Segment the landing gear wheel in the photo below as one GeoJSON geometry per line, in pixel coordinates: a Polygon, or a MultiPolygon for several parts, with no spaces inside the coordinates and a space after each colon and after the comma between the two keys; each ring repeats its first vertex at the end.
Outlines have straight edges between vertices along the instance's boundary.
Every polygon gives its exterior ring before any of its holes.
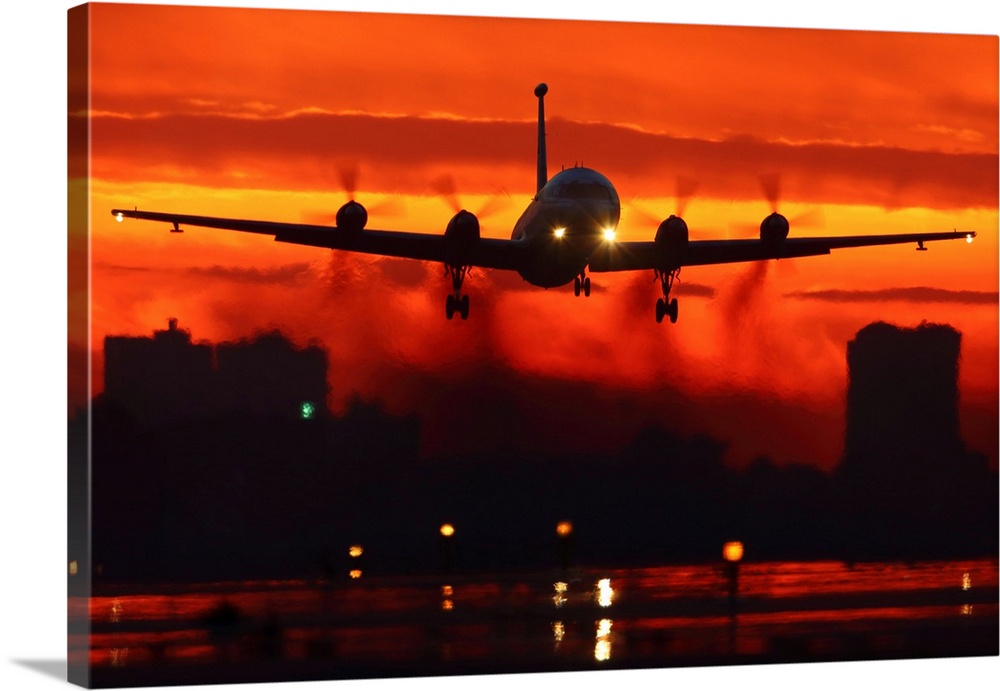
{"type": "Polygon", "coordinates": [[[585,297],[589,297],[591,292],[591,281],[589,277],[585,277],[583,281],[583,290],[585,297]]]}
{"type": "Polygon", "coordinates": [[[671,324],[676,323],[678,316],[678,302],[676,298],[670,299],[669,296],[671,289],[680,272],[680,267],[672,269],[654,269],[654,278],[660,282],[663,297],[658,299],[656,305],[656,319],[657,323],[661,323],[664,316],[669,316],[671,324]]]}
{"type": "Polygon", "coordinates": [[[574,295],[579,297],[581,293],[581,280],[578,276],[574,280],[574,295]]]}
{"type": "Polygon", "coordinates": [[[448,320],[452,320],[456,312],[458,312],[462,320],[467,320],[469,312],[469,297],[462,294],[462,285],[470,267],[466,265],[456,264],[445,264],[445,273],[446,277],[450,277],[452,281],[452,293],[446,296],[446,316],[448,320]]]}

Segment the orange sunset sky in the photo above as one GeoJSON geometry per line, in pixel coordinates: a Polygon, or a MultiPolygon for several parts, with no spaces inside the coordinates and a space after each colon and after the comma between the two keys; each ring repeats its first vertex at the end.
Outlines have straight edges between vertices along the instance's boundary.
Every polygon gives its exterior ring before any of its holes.
{"type": "MultiPolygon", "coordinates": [[[[277,327],[298,343],[319,342],[330,351],[331,409],[341,412],[354,395],[425,419],[429,453],[450,449],[439,399],[468,381],[489,381],[500,400],[520,404],[520,415],[498,413],[483,432],[484,444],[517,427],[525,444],[572,444],[569,433],[545,437],[543,426],[582,425],[606,432],[612,419],[623,436],[650,422],[727,441],[731,463],[744,464],[758,455],[834,468],[842,452],[847,341],[876,319],[912,327],[924,321],[951,324],[964,334],[960,373],[962,436],[996,463],[998,404],[998,70],[996,37],[594,22],[96,4],[91,7],[90,106],[70,121],[91,126],[91,330],[82,314],[70,324],[71,346],[94,351],[93,394],[100,390],[105,335],[148,335],[173,316],[199,340],[222,341],[277,327]],[[516,275],[475,269],[464,285],[473,305],[468,322],[446,322],[443,305],[449,286],[439,265],[341,254],[274,243],[268,238],[198,228],[173,236],[163,224],[113,221],[112,207],[310,223],[347,201],[342,171],[357,169],[356,197],[371,208],[369,227],[441,233],[454,210],[431,184],[444,173],[453,176],[461,204],[472,210],[504,201],[483,223],[485,235],[505,237],[534,192],[535,84],[547,82],[549,172],[579,163],[606,173],[623,199],[620,239],[651,239],[659,218],[682,209],[694,239],[748,237],[772,207],[760,181],[780,179],[780,208],[800,236],[975,229],[977,241],[936,243],[924,254],[906,246],[838,251],[828,257],[683,270],[677,290],[681,315],[677,325],[655,324],[652,310],[659,292],[651,274],[594,274],[594,296],[574,299],[571,288],[544,291],[527,285],[516,275]],[[522,401],[508,388],[542,381],[593,393],[585,414],[563,409],[567,397],[522,401]],[[678,194],[678,179],[698,185],[678,194]]],[[[70,253],[85,251],[87,227],[70,228],[70,253]]],[[[71,306],[87,300],[79,285],[70,284],[71,306]]]]}

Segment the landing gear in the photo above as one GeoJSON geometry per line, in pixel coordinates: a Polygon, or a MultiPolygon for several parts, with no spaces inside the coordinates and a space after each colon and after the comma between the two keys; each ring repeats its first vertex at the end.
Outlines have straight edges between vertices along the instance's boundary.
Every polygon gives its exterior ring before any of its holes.
{"type": "Polygon", "coordinates": [[[582,291],[585,297],[589,297],[591,292],[591,279],[585,275],[585,272],[581,272],[579,276],[574,279],[574,295],[579,297],[582,291]]]}
{"type": "Polygon", "coordinates": [[[663,297],[657,300],[655,311],[656,322],[660,324],[665,316],[669,316],[671,323],[676,323],[678,316],[678,303],[676,298],[670,299],[669,294],[673,284],[680,272],[680,268],[669,270],[654,270],[655,278],[660,281],[663,297]]]}
{"type": "Polygon", "coordinates": [[[671,299],[668,303],[664,298],[658,298],[656,305],[656,322],[660,324],[665,316],[669,316],[671,323],[676,323],[678,312],[678,303],[676,298],[671,299]]]}
{"type": "Polygon", "coordinates": [[[469,313],[470,300],[468,295],[462,295],[461,290],[464,279],[470,267],[466,266],[460,266],[446,265],[446,276],[452,277],[453,290],[453,294],[449,294],[446,299],[446,316],[448,320],[451,320],[457,312],[462,320],[467,320],[469,313]]]}
{"type": "Polygon", "coordinates": [[[462,320],[468,319],[470,301],[468,295],[464,295],[458,296],[449,294],[446,299],[446,315],[447,319],[451,320],[457,311],[462,320]]]}

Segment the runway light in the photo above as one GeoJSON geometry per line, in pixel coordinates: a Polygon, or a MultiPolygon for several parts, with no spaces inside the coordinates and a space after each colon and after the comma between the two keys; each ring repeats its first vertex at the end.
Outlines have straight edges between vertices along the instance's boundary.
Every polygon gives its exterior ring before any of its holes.
{"type": "Polygon", "coordinates": [[[613,242],[616,238],[616,234],[615,230],[611,228],[608,228],[603,231],[603,236],[605,240],[609,242],[613,242]]]}
{"type": "Polygon", "coordinates": [[[971,577],[969,572],[964,572],[962,578],[962,590],[966,591],[971,589],[971,577]]]}
{"type": "Polygon", "coordinates": [[[349,548],[349,553],[350,557],[355,558],[361,557],[363,553],[363,547],[360,545],[354,545],[349,548]]]}
{"type": "Polygon", "coordinates": [[[561,238],[565,235],[566,229],[564,228],[557,228],[554,230],[554,234],[556,238],[561,238]]]}
{"type": "Polygon", "coordinates": [[[563,521],[557,524],[557,534],[561,537],[568,537],[572,533],[573,529],[572,523],[569,521],[563,521]]]}
{"type": "Polygon", "coordinates": [[[742,559],[744,550],[742,542],[736,541],[724,543],[723,550],[723,558],[728,562],[738,562],[742,559]]]}
{"type": "Polygon", "coordinates": [[[361,578],[363,572],[359,569],[354,569],[349,572],[349,577],[352,579],[356,579],[354,580],[361,578]]]}
{"type": "Polygon", "coordinates": [[[440,528],[440,534],[444,537],[451,537],[456,533],[454,528],[451,524],[445,523],[440,528]]]}

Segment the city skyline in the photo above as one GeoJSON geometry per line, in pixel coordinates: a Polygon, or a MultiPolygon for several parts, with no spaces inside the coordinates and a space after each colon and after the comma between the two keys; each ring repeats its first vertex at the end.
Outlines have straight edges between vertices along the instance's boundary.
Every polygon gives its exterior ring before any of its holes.
{"type": "MultiPolygon", "coordinates": [[[[846,346],[852,361],[845,458],[833,473],[822,473],[807,462],[782,466],[763,456],[739,471],[724,465],[725,441],[649,424],[628,430],[617,445],[581,450],[498,443],[457,454],[428,455],[424,437],[441,423],[426,415],[393,416],[372,403],[354,399],[341,416],[306,405],[338,374],[327,375],[319,347],[297,349],[277,331],[225,344],[196,341],[174,321],[151,336],[107,338],[109,386],[94,402],[91,424],[95,438],[94,501],[95,562],[103,582],[315,577],[334,567],[340,578],[347,572],[337,546],[360,542],[368,547],[369,574],[433,571],[437,563],[429,542],[440,520],[461,526],[463,553],[455,568],[466,571],[542,568],[554,562],[555,544],[541,537],[561,519],[576,525],[576,554],[583,563],[629,566],[712,560],[725,536],[740,536],[755,559],[966,558],[991,555],[996,539],[996,476],[982,455],[961,441],[957,415],[958,333],[946,326],[901,329],[882,323],[868,325],[846,346]],[[159,547],[139,561],[133,555],[150,539],[159,547]]],[[[464,392],[465,406],[488,405],[495,391],[464,392]]],[[[554,394],[536,382],[535,394],[550,401],[554,394]]]]}

